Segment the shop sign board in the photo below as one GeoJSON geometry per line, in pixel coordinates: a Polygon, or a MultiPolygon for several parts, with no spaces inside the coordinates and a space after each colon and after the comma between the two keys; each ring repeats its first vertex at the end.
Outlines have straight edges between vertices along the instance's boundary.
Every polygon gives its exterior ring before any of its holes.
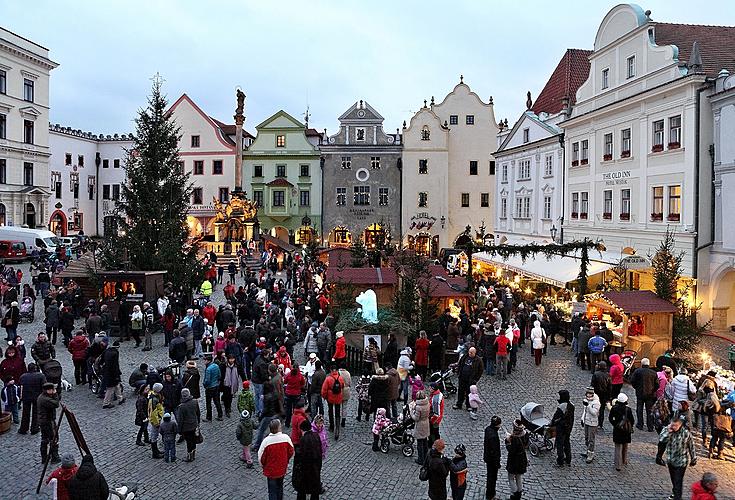
{"type": "Polygon", "coordinates": [[[629,180],[632,176],[630,170],[618,170],[620,171],[607,172],[601,174],[601,179],[605,184],[607,186],[623,185],[627,185],[629,180]]]}
{"type": "Polygon", "coordinates": [[[635,255],[629,255],[622,259],[621,263],[628,270],[638,270],[647,269],[651,267],[651,261],[647,258],[643,256],[635,255]]]}

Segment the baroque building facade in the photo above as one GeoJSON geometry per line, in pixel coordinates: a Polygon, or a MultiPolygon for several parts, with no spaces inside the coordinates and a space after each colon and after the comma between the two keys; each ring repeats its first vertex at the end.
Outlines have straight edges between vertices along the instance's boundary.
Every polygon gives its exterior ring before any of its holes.
{"type": "Polygon", "coordinates": [[[49,126],[49,144],[51,153],[49,169],[49,193],[47,212],[49,216],[45,222],[50,230],[60,236],[83,233],[88,236],[105,236],[117,231],[115,212],[117,202],[121,196],[121,187],[125,182],[125,160],[128,152],[132,147],[132,137],[126,134],[98,135],[57,125],[49,126]]]}
{"type": "Polygon", "coordinates": [[[49,59],[49,49],[0,27],[0,225],[27,226],[33,228],[45,226],[48,215],[47,201],[49,196],[48,183],[49,160],[51,153],[49,147],[49,94],[50,72],[59,65],[49,59]]]}
{"type": "Polygon", "coordinates": [[[522,240],[562,240],[562,220],[564,164],[563,132],[558,124],[569,116],[575,101],[577,88],[586,80],[589,71],[588,50],[568,49],[560,61],[535,102],[531,101],[530,91],[527,97],[527,109],[512,127],[501,126],[498,136],[498,150],[494,153],[497,167],[495,204],[495,231],[497,242],[522,243],[522,240]]]}
{"type": "Polygon", "coordinates": [[[433,98],[418,111],[403,128],[402,181],[402,243],[421,254],[438,257],[440,248],[466,244],[465,226],[476,232],[484,226],[486,233],[492,233],[494,221],[495,161],[492,154],[497,147],[493,138],[499,133],[493,110],[492,98],[486,103],[461,80],[440,104],[435,104],[433,98]]]}
{"type": "Polygon", "coordinates": [[[387,134],[383,129],[384,118],[368,103],[361,100],[353,105],[339,117],[339,131],[330,137],[321,145],[323,194],[322,217],[322,233],[329,246],[348,246],[354,238],[361,238],[368,247],[376,243],[378,238],[401,236],[401,134],[387,134]]]}
{"type": "MultiPolygon", "coordinates": [[[[614,6],[601,22],[594,43],[588,79],[579,88],[571,117],[560,123],[565,133],[566,165],[564,224],[565,239],[600,238],[609,251],[623,256],[633,254],[644,257],[654,254],[668,229],[676,232],[676,251],[684,253],[683,267],[685,276],[696,280],[699,245],[711,239],[710,226],[703,217],[711,202],[711,178],[709,148],[712,143],[712,118],[705,101],[709,78],[715,76],[721,67],[732,67],[732,59],[721,46],[723,40],[733,39],[734,28],[687,25],[656,22],[636,4],[614,6]]],[[[635,288],[652,289],[653,283],[650,268],[628,273],[629,284],[635,288]]]]}
{"type": "Polygon", "coordinates": [[[283,242],[294,244],[306,243],[306,232],[311,235],[313,230],[321,227],[321,216],[322,184],[319,146],[322,140],[322,134],[306,126],[284,111],[280,110],[256,126],[256,136],[243,155],[243,179],[244,189],[259,208],[258,215],[261,231],[283,242]]]}

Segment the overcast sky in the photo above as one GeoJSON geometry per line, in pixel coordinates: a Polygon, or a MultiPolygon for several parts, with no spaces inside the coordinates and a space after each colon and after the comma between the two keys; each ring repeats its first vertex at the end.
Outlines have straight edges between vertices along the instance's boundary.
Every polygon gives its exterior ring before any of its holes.
{"type": "MultiPolygon", "coordinates": [[[[51,122],[98,133],[133,132],[132,119],[148,93],[152,75],[160,71],[170,103],[186,92],[207,113],[230,124],[235,106],[235,86],[241,86],[246,94],[246,128],[255,133],[254,126],[281,108],[301,120],[308,103],[311,113],[310,126],[334,132],[338,116],[358,99],[365,99],[384,116],[387,132],[395,129],[433,95],[439,102],[464,75],[465,81],[485,101],[493,95],[497,120],[507,117],[511,124],[525,107],[527,89],[536,98],[566,48],[591,48],[600,21],[615,3],[580,1],[425,0],[421,1],[215,1],[163,0],[127,1],[0,0],[0,25],[50,49],[50,57],[61,65],[51,73],[51,122]]],[[[735,1],[650,0],[640,5],[657,21],[699,24],[735,24],[735,1]]]]}

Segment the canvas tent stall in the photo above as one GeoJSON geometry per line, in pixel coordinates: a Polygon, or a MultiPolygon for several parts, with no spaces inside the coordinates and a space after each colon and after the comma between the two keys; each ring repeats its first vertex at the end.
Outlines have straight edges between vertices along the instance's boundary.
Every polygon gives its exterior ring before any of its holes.
{"type": "Polygon", "coordinates": [[[675,305],[659,297],[652,291],[634,290],[632,291],[609,291],[590,294],[585,297],[587,304],[587,315],[591,320],[606,321],[610,329],[620,334],[622,342],[626,349],[631,349],[638,352],[638,358],[647,357],[654,360],[672,346],[673,315],[677,310],[675,305]],[[643,335],[630,335],[631,319],[637,316],[643,321],[643,335]]]}

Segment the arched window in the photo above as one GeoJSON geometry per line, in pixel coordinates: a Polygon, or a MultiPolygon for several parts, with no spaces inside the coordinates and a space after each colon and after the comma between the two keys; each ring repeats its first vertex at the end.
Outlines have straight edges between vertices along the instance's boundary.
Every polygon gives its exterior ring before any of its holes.
{"type": "Polygon", "coordinates": [[[421,132],[421,140],[425,141],[429,141],[430,139],[430,132],[428,127],[426,126],[424,126],[421,132]]]}
{"type": "Polygon", "coordinates": [[[29,202],[25,206],[25,224],[30,228],[36,228],[36,216],[34,204],[29,202]]]}

